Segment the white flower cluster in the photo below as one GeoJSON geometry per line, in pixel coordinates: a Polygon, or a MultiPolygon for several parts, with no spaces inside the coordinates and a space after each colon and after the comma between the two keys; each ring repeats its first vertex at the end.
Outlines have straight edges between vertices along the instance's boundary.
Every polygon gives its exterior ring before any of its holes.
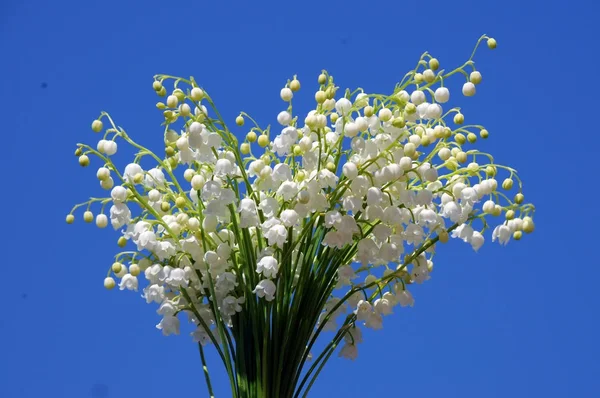
{"type": "MultiPolygon", "coordinates": [[[[121,231],[118,245],[132,249],[118,254],[105,281],[105,287],[125,289],[137,291],[141,273],[147,282],[142,295],[148,303],[156,303],[162,319],[157,327],[166,335],[179,333],[179,313],[184,312],[197,329],[192,334],[195,342],[220,344],[223,338],[217,323],[235,328],[238,313],[264,307],[293,308],[312,294],[318,315],[312,329],[343,331],[341,356],[355,359],[362,338],[359,326],[381,330],[384,316],[391,314],[396,306],[412,306],[414,302],[408,286],[430,280],[436,250],[451,237],[466,242],[476,251],[483,247],[485,232],[492,228],[491,239],[504,244],[534,230],[532,205],[524,203],[521,182],[513,169],[493,163],[493,157],[474,148],[476,141],[489,135],[483,125],[464,125],[464,114],[448,104],[452,95],[443,80],[451,75],[439,71],[439,61],[426,54],[390,95],[361,92],[340,92],[326,71],[319,76],[314,109],[304,116],[293,113],[292,102],[301,85],[295,77],[279,93],[286,106],[277,116],[278,129],[263,129],[244,113],[236,119],[237,129],[252,120],[253,125],[241,144],[221,119],[209,95],[192,80],[157,75],[153,88],[167,100],[156,104],[165,116],[165,156],[159,156],[134,141],[104,113],[92,125],[92,130],[105,133],[95,148],[81,144],[76,153],[82,166],[89,165],[88,154],[98,157],[102,163],[96,174],[102,188],[111,191],[109,196],[86,201],[85,222],[93,221],[91,206],[102,205],[95,224],[121,231]],[[120,140],[139,149],[135,159],[122,170],[112,162],[120,140]],[[164,82],[175,79],[175,88],[168,94],[164,82]],[[149,158],[157,163],[146,170],[141,164],[149,158]],[[509,193],[516,181],[518,191],[511,200],[509,193]],[[504,181],[498,182],[498,173],[506,173],[504,181]]],[[[457,70],[468,77],[461,94],[471,97],[482,78],[471,59],[457,70]]]]}

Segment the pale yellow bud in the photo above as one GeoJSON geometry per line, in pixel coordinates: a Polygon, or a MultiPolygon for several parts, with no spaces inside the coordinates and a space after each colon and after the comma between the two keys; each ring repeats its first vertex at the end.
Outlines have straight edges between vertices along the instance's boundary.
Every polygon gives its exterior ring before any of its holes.
{"type": "Polygon", "coordinates": [[[138,276],[140,273],[140,268],[137,263],[136,265],[134,262],[129,268],[129,273],[133,276],[138,276]]]}
{"type": "Polygon", "coordinates": [[[86,223],[91,223],[94,219],[93,214],[90,210],[84,212],[83,218],[86,223]]]}
{"type": "Polygon", "coordinates": [[[516,194],[514,199],[515,203],[519,204],[523,203],[524,199],[524,195],[521,193],[517,193],[519,194],[516,194]]]}
{"type": "Polygon", "coordinates": [[[440,66],[439,61],[435,58],[431,58],[429,61],[429,66],[431,70],[436,71],[439,67],[440,66]]]}
{"type": "Polygon", "coordinates": [[[324,102],[327,98],[327,96],[325,92],[321,90],[320,90],[315,93],[315,98],[316,102],[320,104],[324,102]]]}
{"type": "Polygon", "coordinates": [[[106,277],[104,280],[104,287],[108,290],[109,290],[113,289],[116,285],[116,284],[115,280],[111,277],[106,277]]]}
{"type": "Polygon", "coordinates": [[[243,116],[240,115],[236,117],[235,121],[236,125],[241,126],[243,126],[245,121],[244,120],[243,116]]]}
{"type": "Polygon", "coordinates": [[[290,86],[289,86],[291,90],[295,92],[299,90],[301,86],[299,80],[295,79],[290,82],[290,86]]]}
{"type": "Polygon", "coordinates": [[[523,231],[528,234],[533,232],[535,228],[534,222],[533,222],[532,218],[527,216],[523,218],[523,231]]]}
{"type": "Polygon", "coordinates": [[[171,95],[167,97],[166,103],[169,108],[176,108],[178,104],[178,100],[177,96],[173,95],[171,95]]]}
{"type": "Polygon", "coordinates": [[[509,178],[508,178],[504,180],[502,184],[502,188],[506,190],[510,190],[513,186],[513,180],[509,178]]]}
{"type": "Polygon", "coordinates": [[[464,116],[462,113],[458,113],[454,116],[453,120],[455,124],[460,125],[464,123],[464,116]]]}
{"type": "Polygon", "coordinates": [[[242,143],[240,146],[240,152],[244,155],[246,155],[250,153],[250,145],[247,143],[242,143]]]}
{"type": "Polygon", "coordinates": [[[193,101],[197,102],[201,100],[204,96],[204,94],[203,90],[198,87],[194,87],[191,91],[190,96],[191,97],[193,101]]]}
{"type": "Polygon", "coordinates": [[[87,167],[89,165],[90,161],[87,155],[81,155],[78,160],[80,165],[83,167],[87,167]]]}
{"type": "Polygon", "coordinates": [[[267,137],[268,136],[263,134],[258,137],[258,142],[259,146],[264,148],[265,147],[269,144],[269,138],[267,137]]]}
{"type": "Polygon", "coordinates": [[[254,131],[250,131],[246,136],[246,140],[251,143],[255,142],[257,140],[257,136],[255,132],[254,131]]]}
{"type": "Polygon", "coordinates": [[[101,131],[102,131],[103,127],[103,123],[99,120],[94,120],[91,126],[93,131],[97,133],[101,131]]]}
{"type": "Polygon", "coordinates": [[[480,72],[478,71],[472,71],[469,77],[470,82],[474,83],[472,84],[477,84],[481,83],[482,79],[482,76],[480,72]]]}
{"type": "Polygon", "coordinates": [[[175,204],[178,208],[182,208],[183,207],[186,205],[186,199],[180,196],[176,198],[175,204]]]}
{"type": "Polygon", "coordinates": [[[66,223],[68,224],[72,224],[74,222],[75,218],[72,214],[68,214],[66,217],[66,223]]]}
{"type": "Polygon", "coordinates": [[[122,270],[123,266],[120,262],[114,262],[111,267],[111,269],[115,274],[119,274],[122,270]]]}

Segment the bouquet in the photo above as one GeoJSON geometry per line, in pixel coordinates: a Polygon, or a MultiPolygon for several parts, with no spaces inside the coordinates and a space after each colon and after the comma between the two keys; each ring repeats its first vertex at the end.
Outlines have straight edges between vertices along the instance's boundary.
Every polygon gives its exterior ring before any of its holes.
{"type": "Polygon", "coordinates": [[[304,398],[332,354],[355,360],[364,328],[379,329],[395,307],[414,306],[411,290],[431,278],[435,256],[450,238],[460,239],[479,251],[491,229],[491,240],[504,245],[534,231],[534,205],[525,203],[521,181],[513,168],[494,163],[492,155],[476,149],[476,143],[490,134],[482,124],[466,124],[459,107],[449,107],[450,91],[445,85],[449,77],[464,77],[461,96],[472,97],[483,78],[472,60],[481,42],[494,49],[497,41],[484,35],[479,39],[471,57],[464,64],[448,72],[441,70],[439,61],[426,52],[388,95],[339,89],[326,70],[319,74],[313,109],[302,116],[293,110],[302,85],[295,75],[281,90],[282,109],[277,116],[278,125],[265,127],[242,111],[231,128],[222,117],[208,92],[194,80],[157,74],[152,87],[163,100],[156,105],[163,115],[164,153],[158,154],[139,144],[104,111],[90,126],[101,137],[95,146],[78,144],[75,153],[81,166],[89,166],[92,156],[98,163],[97,176],[101,188],[110,193],[75,206],[65,220],[72,224],[76,210],[83,208],[83,221],[119,231],[118,246],[123,249],[108,268],[103,284],[108,289],[140,291],[147,303],[155,303],[162,318],[156,327],[165,335],[179,334],[182,319],[193,324],[192,340],[198,344],[209,395],[214,396],[204,350],[212,345],[225,366],[233,397],[304,398]],[[114,163],[119,145],[131,145],[137,153],[124,169],[114,163]],[[317,340],[331,330],[325,348],[312,354],[317,340]]]}

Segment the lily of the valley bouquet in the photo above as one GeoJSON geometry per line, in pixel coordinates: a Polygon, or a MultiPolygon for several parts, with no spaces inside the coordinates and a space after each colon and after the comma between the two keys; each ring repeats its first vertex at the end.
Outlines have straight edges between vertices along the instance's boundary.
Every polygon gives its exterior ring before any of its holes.
{"type": "MultiPolygon", "coordinates": [[[[450,76],[467,79],[457,96],[473,96],[482,77],[473,60],[474,52],[467,62],[450,72],[443,72],[437,59],[425,53],[416,65],[388,95],[338,89],[327,71],[319,75],[313,110],[299,116],[292,107],[300,93],[301,83],[295,76],[280,91],[282,106],[277,118],[278,126],[264,128],[245,113],[239,114],[232,129],[221,116],[208,93],[194,80],[157,74],[152,87],[163,100],[156,105],[163,113],[164,153],[156,154],[135,141],[104,112],[92,124],[92,131],[103,134],[95,145],[78,144],[76,152],[81,166],[89,166],[91,156],[98,162],[97,177],[107,194],[74,207],[66,222],[73,223],[75,210],[84,207],[83,220],[103,228],[109,225],[121,234],[117,245],[123,249],[108,268],[104,287],[141,292],[147,303],[155,303],[162,318],[157,327],[164,335],[179,334],[182,320],[192,323],[203,363],[207,346],[212,345],[224,363],[233,397],[282,398],[305,397],[331,354],[356,359],[363,328],[380,329],[395,307],[413,306],[412,288],[430,279],[436,254],[450,238],[461,239],[477,252],[487,238],[505,244],[533,231],[533,206],[524,202],[521,182],[513,168],[495,164],[491,155],[476,149],[478,140],[489,137],[483,125],[467,123],[459,108],[449,106],[450,92],[445,83],[450,76]],[[138,153],[123,169],[113,161],[120,145],[132,145],[138,153]],[[318,338],[327,336],[329,344],[314,345],[318,338]],[[141,167],[150,160],[154,167],[141,167]]],[[[214,395],[207,366],[202,363],[210,397],[214,395]]],[[[486,42],[489,48],[496,48],[495,40],[484,35],[476,44],[486,42]]]]}

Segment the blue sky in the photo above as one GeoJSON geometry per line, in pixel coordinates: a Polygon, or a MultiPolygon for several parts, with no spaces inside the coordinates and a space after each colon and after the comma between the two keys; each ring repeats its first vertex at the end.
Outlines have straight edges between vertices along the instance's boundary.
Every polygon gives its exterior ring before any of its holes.
{"type": "MultiPolygon", "coordinates": [[[[600,397],[600,357],[597,283],[600,271],[594,247],[599,219],[595,202],[598,138],[594,120],[600,89],[597,76],[597,5],[588,0],[558,1],[335,2],[179,2],[65,1],[1,1],[0,5],[0,64],[4,178],[3,211],[3,314],[0,318],[0,395],[4,397],[119,398],[123,397],[206,396],[197,350],[187,334],[166,338],[153,328],[160,318],[136,293],[103,290],[102,281],[116,249],[116,233],[82,224],[67,226],[63,219],[73,204],[100,193],[93,168],[81,169],[72,155],[76,142],[96,142],[88,126],[101,110],[108,110],[133,137],[159,148],[162,137],[151,84],[154,73],[194,76],[210,93],[230,121],[243,109],[265,124],[273,122],[281,107],[278,91],[294,73],[301,79],[306,100],[311,102],[317,76],[323,67],[333,74],[339,86],[383,92],[390,90],[426,49],[446,67],[458,65],[468,57],[476,39],[485,32],[498,40],[497,51],[481,51],[476,59],[484,81],[475,97],[461,100],[464,113],[487,126],[491,137],[482,147],[493,152],[497,162],[514,166],[525,181],[525,196],[536,204],[536,233],[506,247],[487,244],[477,254],[460,242],[451,243],[439,254],[432,280],[413,291],[417,305],[386,318],[384,331],[367,333],[357,362],[333,359],[314,388],[313,396],[507,397],[600,397]]],[[[209,356],[217,397],[227,397],[228,384],[213,352],[209,356]]]]}

